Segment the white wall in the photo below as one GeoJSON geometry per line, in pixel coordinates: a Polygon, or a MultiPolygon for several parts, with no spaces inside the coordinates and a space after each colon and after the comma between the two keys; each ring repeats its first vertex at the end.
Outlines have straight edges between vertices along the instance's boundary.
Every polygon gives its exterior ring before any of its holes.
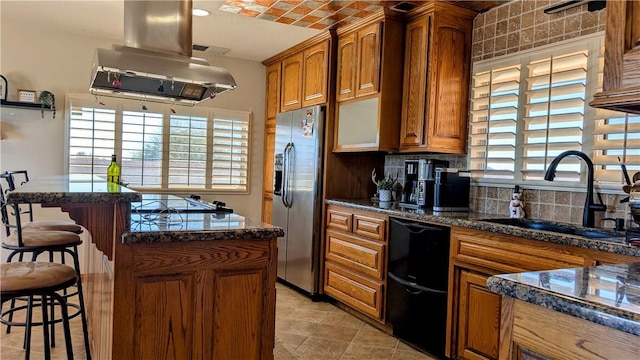
{"type": "MultiPolygon", "coordinates": [[[[110,48],[112,44],[122,44],[122,40],[98,38],[89,34],[70,33],[48,28],[39,28],[37,24],[25,23],[0,13],[0,71],[9,81],[9,100],[16,100],[18,88],[38,91],[47,90],[55,93],[57,112],[55,120],[49,112],[42,119],[40,111],[4,107],[1,111],[0,122],[0,170],[19,169],[28,169],[32,177],[43,175],[64,174],[64,130],[65,108],[64,99],[66,93],[88,93],[91,62],[96,47],[110,48]]],[[[205,200],[223,200],[239,214],[259,221],[261,214],[261,196],[264,122],[265,67],[259,62],[224,57],[195,52],[195,56],[207,58],[212,65],[227,68],[233,75],[238,85],[236,90],[222,94],[214,100],[197,105],[253,112],[250,178],[250,193],[246,195],[215,194],[204,197],[205,200]]]]}

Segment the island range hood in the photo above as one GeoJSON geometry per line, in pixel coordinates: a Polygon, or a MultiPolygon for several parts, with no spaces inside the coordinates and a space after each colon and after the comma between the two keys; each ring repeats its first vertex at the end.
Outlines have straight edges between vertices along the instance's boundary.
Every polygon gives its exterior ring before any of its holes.
{"type": "Polygon", "coordinates": [[[125,46],[114,45],[112,49],[96,49],[92,67],[90,89],[92,94],[172,103],[195,104],[214,97],[237,86],[233,76],[225,69],[210,65],[206,60],[192,57],[192,0],[168,1],[144,1],[124,0],[124,24],[125,46]]]}

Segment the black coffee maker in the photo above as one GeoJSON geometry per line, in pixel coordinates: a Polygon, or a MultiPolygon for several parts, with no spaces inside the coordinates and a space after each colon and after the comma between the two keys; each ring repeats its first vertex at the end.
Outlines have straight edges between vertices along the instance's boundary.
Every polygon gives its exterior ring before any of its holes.
{"type": "Polygon", "coordinates": [[[410,160],[405,160],[404,167],[404,177],[405,181],[403,189],[403,193],[399,205],[402,207],[418,209],[433,207],[433,200],[435,177],[435,172],[436,168],[448,168],[449,162],[445,160],[423,159],[412,159],[410,160]]]}

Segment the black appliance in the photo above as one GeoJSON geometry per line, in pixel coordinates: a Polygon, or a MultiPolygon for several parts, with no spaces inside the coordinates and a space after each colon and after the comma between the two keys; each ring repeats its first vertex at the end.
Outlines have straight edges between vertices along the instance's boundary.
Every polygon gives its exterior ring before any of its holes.
{"type": "Polygon", "coordinates": [[[435,172],[436,168],[448,168],[449,162],[445,160],[423,159],[412,159],[410,160],[405,160],[404,169],[405,167],[404,177],[405,181],[400,206],[403,207],[418,209],[419,208],[431,208],[433,205],[433,199],[435,176],[435,172]]]}
{"type": "Polygon", "coordinates": [[[435,356],[444,358],[446,330],[450,232],[449,228],[429,224],[390,218],[390,225],[387,304],[386,320],[393,325],[393,334],[402,339],[435,356]]]}
{"type": "Polygon", "coordinates": [[[433,212],[462,211],[469,211],[470,176],[470,172],[453,168],[437,168],[435,174],[435,183],[433,207],[433,212]]]}

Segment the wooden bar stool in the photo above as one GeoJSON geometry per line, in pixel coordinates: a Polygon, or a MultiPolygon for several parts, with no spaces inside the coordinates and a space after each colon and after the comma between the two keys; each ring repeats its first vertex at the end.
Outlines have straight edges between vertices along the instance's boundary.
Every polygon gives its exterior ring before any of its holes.
{"type": "MultiPolygon", "coordinates": [[[[86,315],[77,247],[83,242],[77,234],[67,231],[23,230],[19,205],[14,203],[8,204],[0,183],[0,213],[7,235],[0,246],[10,251],[7,262],[11,264],[16,254],[21,262],[24,254],[31,254],[31,261],[36,261],[39,255],[46,252],[50,253],[49,260],[53,263],[53,253],[61,253],[63,260],[67,254],[71,256],[78,279],[75,283],[77,291],[70,293],[66,292],[68,286],[64,288],[65,303],[68,297],[78,295],[78,305],[70,304],[69,306],[77,307],[78,311],[70,316],[72,318],[80,314],[82,321],[87,359],[91,359],[86,315]]],[[[24,310],[26,306],[16,306],[17,297],[13,297],[9,310],[3,310],[0,316],[1,321],[7,324],[7,333],[10,333],[11,326],[22,325],[27,328],[25,335],[30,332],[31,322],[17,323],[13,321],[13,313],[20,310],[24,310]]],[[[43,321],[43,328],[50,324],[52,329],[51,345],[55,347],[55,338],[54,323],[61,321],[54,318],[54,307],[51,307],[51,322],[43,321]]],[[[28,311],[34,304],[34,297],[28,297],[26,307],[28,311]]],[[[43,306],[43,313],[46,304],[42,301],[36,304],[43,306]]],[[[28,347],[28,338],[25,336],[25,347],[28,347]]],[[[3,173],[0,178],[6,178],[10,175],[3,173]]]]}
{"type": "MultiPolygon", "coordinates": [[[[67,359],[73,359],[73,354],[70,331],[68,310],[66,300],[56,292],[75,285],[79,278],[75,270],[67,265],[45,262],[16,262],[12,263],[0,264],[0,295],[2,303],[20,297],[32,298],[36,296],[42,298],[42,323],[48,323],[48,307],[49,301],[58,303],[60,307],[65,340],[67,359]]],[[[49,326],[42,326],[43,330],[45,360],[49,360],[51,356],[49,342],[49,326]]],[[[30,348],[31,326],[27,326],[25,335],[27,339],[25,354],[25,359],[30,359],[30,348]]],[[[32,315],[30,310],[26,320],[27,324],[32,321],[32,315]]]]}

